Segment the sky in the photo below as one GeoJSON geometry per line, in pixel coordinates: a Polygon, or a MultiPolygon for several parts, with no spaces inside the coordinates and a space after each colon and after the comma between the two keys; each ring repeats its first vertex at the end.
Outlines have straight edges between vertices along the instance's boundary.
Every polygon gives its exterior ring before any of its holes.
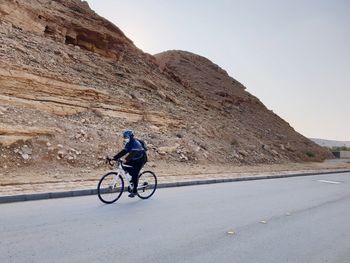
{"type": "Polygon", "coordinates": [[[286,121],[296,130],[306,137],[350,141],[350,0],[209,0],[88,0],[89,6],[100,15],[117,25],[134,44],[145,52],[154,54],[173,49],[189,51],[206,57],[227,71],[229,75],[247,87],[247,91],[261,100],[267,107],[286,121]]]}

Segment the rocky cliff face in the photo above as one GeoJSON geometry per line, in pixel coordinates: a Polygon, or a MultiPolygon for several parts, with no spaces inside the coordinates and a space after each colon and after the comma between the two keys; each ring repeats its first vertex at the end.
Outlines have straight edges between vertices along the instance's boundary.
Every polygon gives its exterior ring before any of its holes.
{"type": "Polygon", "coordinates": [[[19,166],[71,165],[97,167],[102,164],[105,154],[115,152],[120,145],[116,134],[125,128],[132,128],[149,143],[151,160],[181,161],[196,163],[210,160],[236,164],[273,163],[291,161],[320,160],[332,155],[297,133],[285,122],[269,110],[256,98],[247,92],[241,84],[232,78],[222,69],[205,58],[187,52],[172,51],[152,56],[141,52],[117,27],[93,12],[86,3],[79,0],[0,0],[0,165],[6,169],[19,166]]]}
{"type": "Polygon", "coordinates": [[[0,11],[3,21],[9,22],[13,26],[28,32],[34,33],[40,36],[48,37],[60,43],[71,44],[107,57],[118,58],[124,53],[130,50],[135,50],[134,46],[130,40],[126,38],[122,31],[118,28],[93,12],[89,7],[87,2],[83,2],[74,0],[48,1],[42,1],[11,0],[0,3],[0,11]]]}

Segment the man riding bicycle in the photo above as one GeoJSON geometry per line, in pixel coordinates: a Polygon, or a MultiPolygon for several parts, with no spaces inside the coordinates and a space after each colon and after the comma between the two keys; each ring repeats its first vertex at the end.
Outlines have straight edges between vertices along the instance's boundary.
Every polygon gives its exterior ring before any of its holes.
{"type": "Polygon", "coordinates": [[[117,161],[118,160],[125,155],[128,154],[125,159],[125,164],[132,167],[125,167],[124,169],[131,175],[132,179],[131,181],[133,185],[132,192],[128,196],[132,198],[137,194],[138,179],[139,173],[142,168],[147,161],[147,157],[146,150],[147,150],[143,141],[135,138],[133,133],[130,129],[123,132],[123,136],[125,144],[124,149],[114,156],[113,159],[117,161]]]}

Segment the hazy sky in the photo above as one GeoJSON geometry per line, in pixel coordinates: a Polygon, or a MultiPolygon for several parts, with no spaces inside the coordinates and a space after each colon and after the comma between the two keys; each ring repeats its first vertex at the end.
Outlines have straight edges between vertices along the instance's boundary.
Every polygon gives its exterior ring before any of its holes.
{"type": "Polygon", "coordinates": [[[350,0],[193,0],[87,0],[91,8],[118,26],[139,48],[148,53],[153,54],[172,49],[186,50],[206,57],[226,70],[234,78],[244,84],[249,92],[256,96],[270,109],[287,121],[299,132],[308,137],[341,140],[350,140],[350,0]]]}

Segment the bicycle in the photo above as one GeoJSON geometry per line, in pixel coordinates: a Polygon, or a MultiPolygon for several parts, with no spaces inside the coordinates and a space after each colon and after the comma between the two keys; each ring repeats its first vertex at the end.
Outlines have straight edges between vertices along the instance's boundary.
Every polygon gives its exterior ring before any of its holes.
{"type": "MultiPolygon", "coordinates": [[[[129,174],[123,167],[132,167],[127,165],[126,165],[120,160],[119,160],[114,162],[118,164],[116,171],[110,172],[104,175],[100,180],[97,187],[97,191],[99,199],[103,202],[107,204],[111,204],[117,201],[125,190],[131,193],[133,189],[133,185],[131,181],[132,178],[129,174]],[[124,179],[128,183],[127,188],[125,188],[124,179]]],[[[147,199],[151,197],[154,193],[157,187],[157,178],[155,174],[151,171],[144,171],[139,174],[139,181],[137,189],[137,196],[142,199],[147,199]]],[[[106,163],[109,163],[112,167],[114,164],[110,158],[106,158],[106,163]]]]}

